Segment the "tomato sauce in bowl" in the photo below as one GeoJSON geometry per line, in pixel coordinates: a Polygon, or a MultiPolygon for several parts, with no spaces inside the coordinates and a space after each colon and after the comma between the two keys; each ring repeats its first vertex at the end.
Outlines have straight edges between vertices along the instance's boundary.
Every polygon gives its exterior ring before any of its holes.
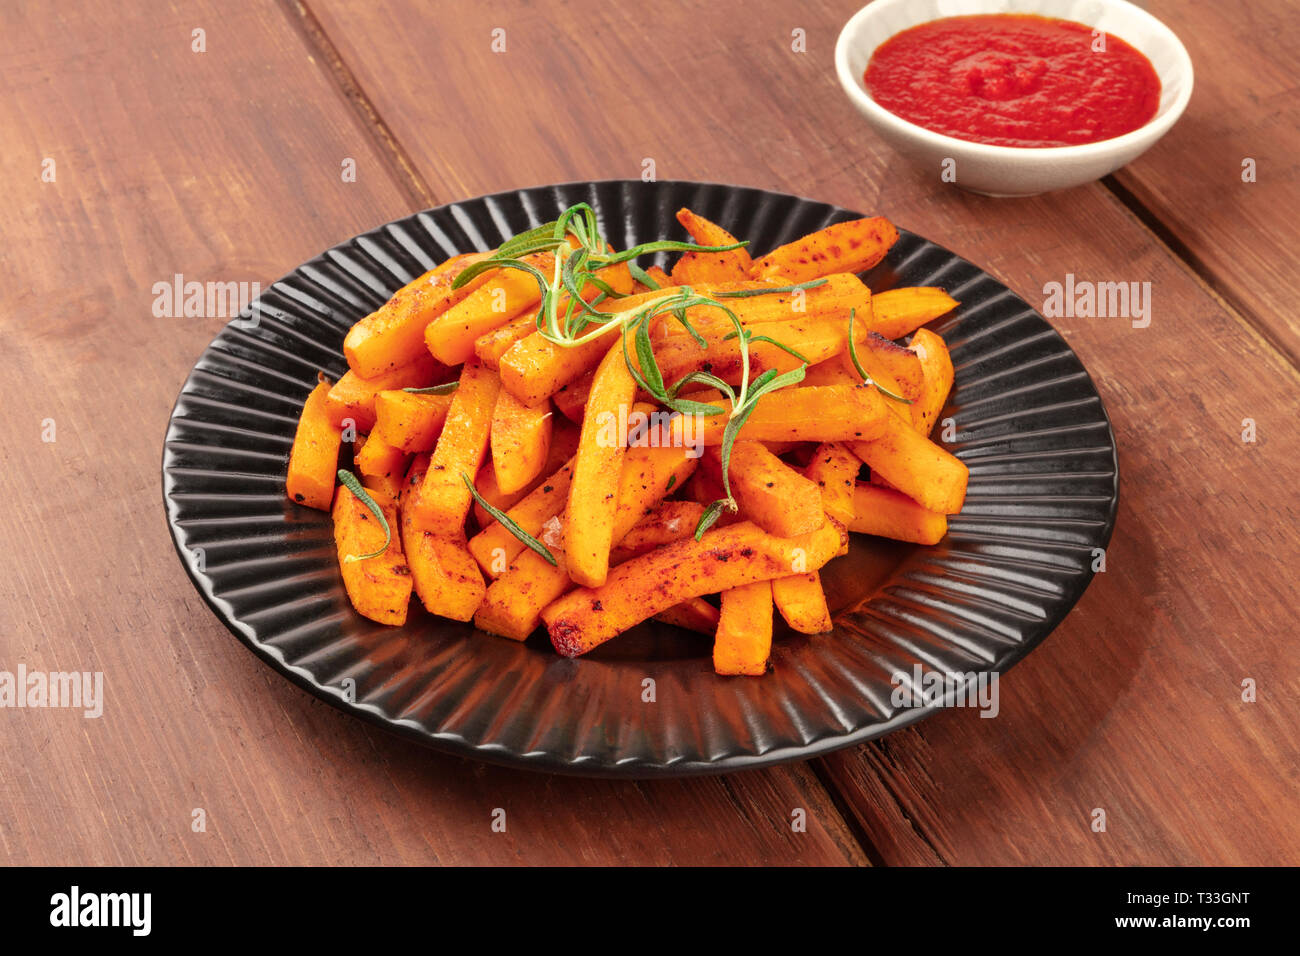
{"type": "Polygon", "coordinates": [[[1080,145],[1114,138],[1142,127],[1156,115],[1161,95],[1161,82],[1147,57],[1119,38],[1072,21],[1032,15],[992,14],[937,19],[905,30],[884,41],[871,56],[863,79],[868,92],[881,107],[916,125],[962,140],[1000,146],[1038,148],[1080,145]]]}

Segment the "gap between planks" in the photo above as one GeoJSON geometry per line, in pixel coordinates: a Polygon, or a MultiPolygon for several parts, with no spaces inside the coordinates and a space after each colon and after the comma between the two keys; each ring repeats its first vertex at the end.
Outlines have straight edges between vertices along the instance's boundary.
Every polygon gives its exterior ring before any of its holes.
{"type": "Polygon", "coordinates": [[[280,0],[280,4],[294,28],[326,74],[352,109],[360,126],[371,139],[381,156],[387,160],[388,171],[394,182],[411,203],[414,211],[418,211],[438,205],[436,197],[411,158],[365,91],[314,13],[303,0],[280,0]]]}
{"type": "Polygon", "coordinates": [[[1164,249],[1190,272],[1202,289],[1230,316],[1249,331],[1265,346],[1278,354],[1296,376],[1300,378],[1300,357],[1284,343],[1278,340],[1265,323],[1261,322],[1255,312],[1217,279],[1213,270],[1165,223],[1151,207],[1112,174],[1102,178],[1100,182],[1115,198],[1164,249]]]}

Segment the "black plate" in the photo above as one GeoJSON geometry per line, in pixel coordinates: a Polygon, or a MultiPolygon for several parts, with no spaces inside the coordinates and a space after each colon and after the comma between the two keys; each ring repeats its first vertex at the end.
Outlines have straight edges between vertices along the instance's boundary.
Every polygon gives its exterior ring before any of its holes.
{"type": "Polygon", "coordinates": [[[273,668],[326,702],[436,748],[496,763],[585,775],[652,776],[712,773],[802,759],[888,733],[934,710],[893,706],[891,676],[919,665],[946,673],[1003,672],[1049,635],[1091,581],[1094,552],[1110,540],[1118,499],[1117,454],[1105,409],[1085,368],[1056,331],[1026,303],[976,266],[906,231],[867,281],[876,292],[899,285],[942,285],[963,304],[932,326],[951,346],[957,381],[946,416],[957,424],[951,449],[971,467],[967,504],[940,546],[915,547],[856,536],[852,552],[822,572],[837,625],[831,636],[782,635],[773,647],[774,672],[761,679],[715,677],[707,639],[664,625],[643,626],[575,661],[557,657],[542,634],[522,645],[433,617],[414,607],[405,628],[380,627],[352,612],[338,576],[328,516],[287,503],[282,486],[297,415],[320,370],[337,376],[347,369],[340,348],[347,328],[416,276],[454,253],[486,249],[582,200],[596,207],[609,240],[619,248],[666,235],[686,239],[673,214],[685,204],[751,241],[757,253],[858,213],[786,195],[713,183],[615,181],[540,187],[454,203],[395,222],[342,243],[276,282],[261,298],[257,327],[227,326],[202,355],[177,398],[163,452],[163,497],[177,549],[195,585],[227,628],[273,668]],[[646,678],[654,679],[654,702],[643,701],[646,678]]]}

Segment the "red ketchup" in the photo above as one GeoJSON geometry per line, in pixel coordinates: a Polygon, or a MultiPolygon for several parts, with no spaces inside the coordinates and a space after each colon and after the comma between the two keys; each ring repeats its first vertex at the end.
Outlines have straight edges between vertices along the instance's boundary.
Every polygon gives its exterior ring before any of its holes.
{"type": "Polygon", "coordinates": [[[902,31],[879,45],[870,59],[864,78],[867,90],[878,104],[904,119],[931,130],[968,141],[1011,147],[1052,147],[1085,144],[1113,138],[1142,127],[1157,113],[1162,85],[1147,57],[1119,38],[1072,21],[1029,15],[999,14],[942,18],[902,31]]]}

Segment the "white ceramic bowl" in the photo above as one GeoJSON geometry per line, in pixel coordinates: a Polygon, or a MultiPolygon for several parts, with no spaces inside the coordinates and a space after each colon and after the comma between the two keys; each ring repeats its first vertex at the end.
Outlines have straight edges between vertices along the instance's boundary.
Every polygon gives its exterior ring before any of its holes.
{"type": "Polygon", "coordinates": [[[1105,176],[1144,153],[1176,122],[1189,100],[1193,84],[1193,68],[1187,52],[1174,33],[1152,15],[1124,0],[875,0],[852,17],[840,33],[834,54],[838,79],[849,98],[877,132],[896,149],[940,177],[945,168],[953,170],[956,185],[975,192],[999,196],[1025,196],[1079,185],[1105,176]],[[937,133],[903,119],[878,105],[867,92],[862,79],[871,55],[882,42],[904,29],[943,17],[996,13],[1027,13],[1072,20],[1118,36],[1149,58],[1163,88],[1157,114],[1144,127],[1111,139],[1083,145],[1061,147],[1019,148],[975,143],[937,133]]]}

